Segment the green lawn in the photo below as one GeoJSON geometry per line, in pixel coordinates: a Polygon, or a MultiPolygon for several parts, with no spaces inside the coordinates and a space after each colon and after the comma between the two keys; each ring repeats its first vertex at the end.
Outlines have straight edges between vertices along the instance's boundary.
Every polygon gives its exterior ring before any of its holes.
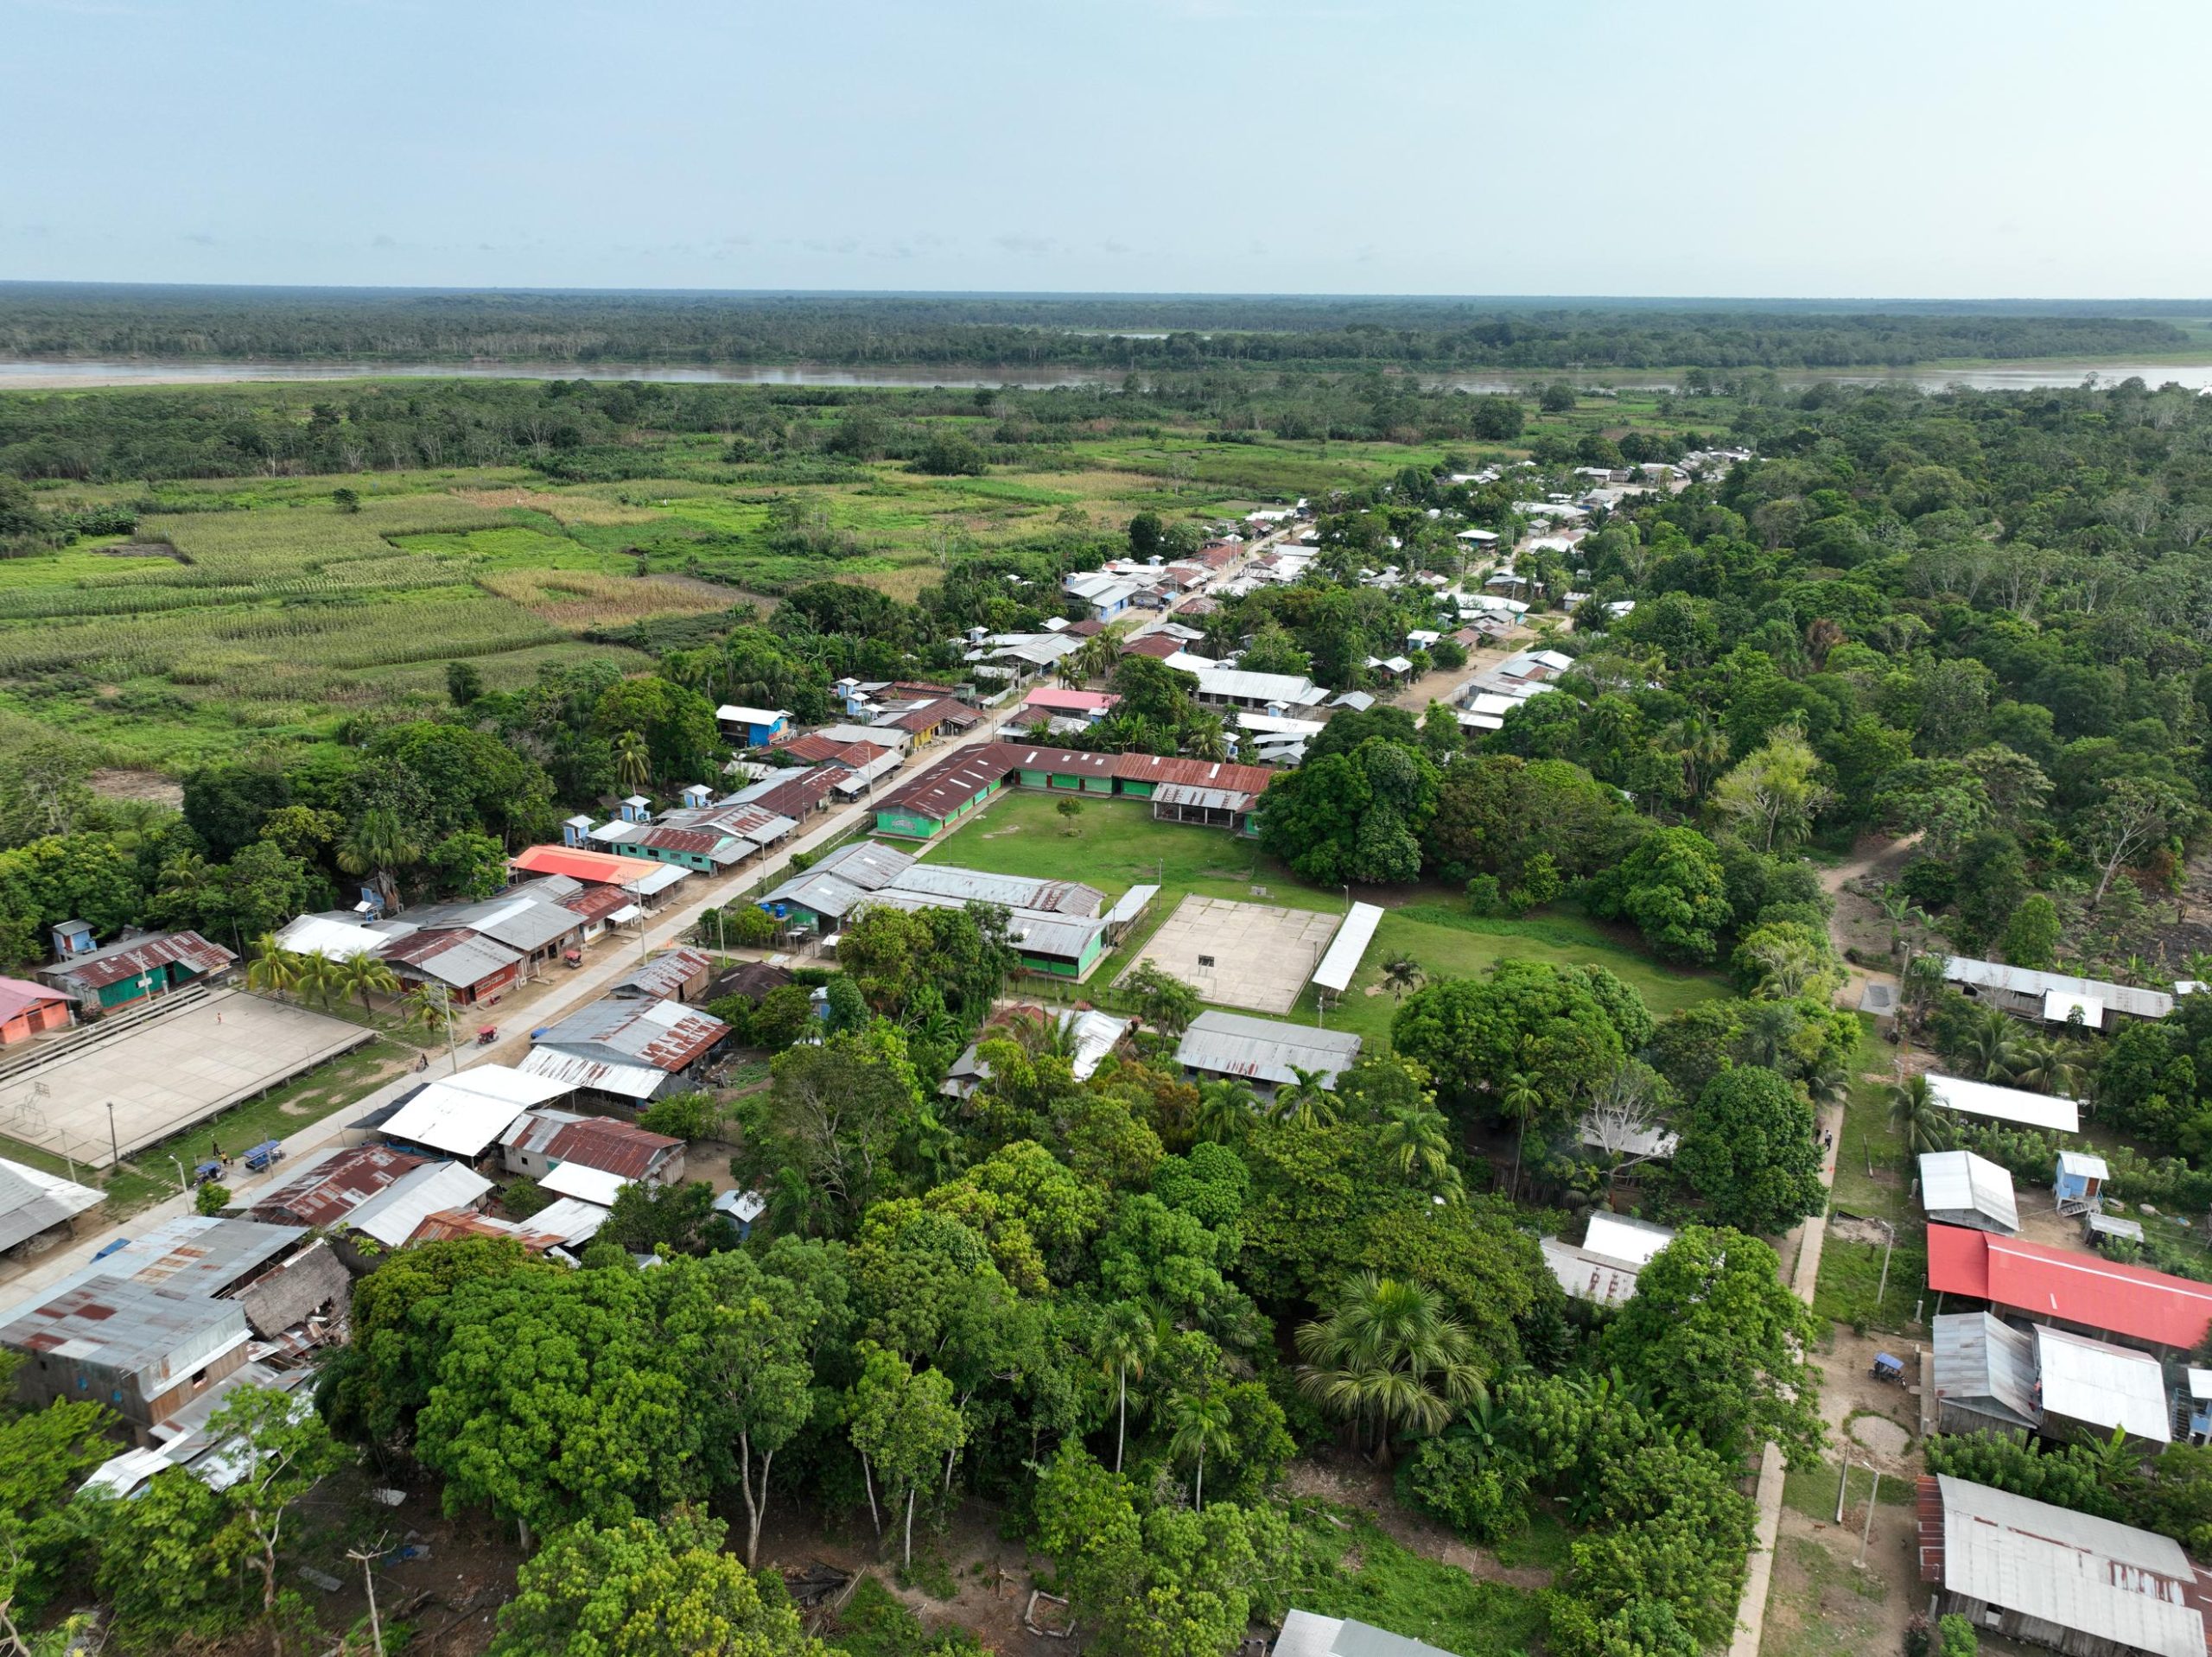
{"type": "MultiPolygon", "coordinates": [[[[1155,822],[1141,800],[1086,799],[1071,836],[1056,810],[1065,796],[1016,790],[927,849],[929,860],[1005,873],[1083,880],[1115,898],[1135,884],[1159,884],[1163,889],[1149,916],[1089,980],[1090,987],[1109,986],[1160,923],[1188,893],[1299,909],[1342,911],[1344,893],[1307,886],[1253,843],[1217,829],[1155,822]]],[[[1382,961],[1402,951],[1414,955],[1431,977],[1471,975],[1509,957],[1609,967],[1637,989],[1658,1017],[1725,992],[1718,979],[1660,963],[1588,920],[1567,915],[1497,922],[1471,916],[1453,895],[1440,888],[1353,893],[1355,898],[1391,904],[1347,999],[1326,1018],[1332,1026],[1356,1031],[1373,1047],[1385,1044],[1396,1000],[1387,994],[1364,994],[1381,977],[1382,961]]],[[[1294,1017],[1311,1019],[1314,1002],[1309,987],[1294,1017]]]]}
{"type": "Polygon", "coordinates": [[[1415,1554],[1395,1540],[1363,1512],[1300,1504],[1297,1515],[1301,1559],[1294,1596],[1298,1607],[1319,1615],[1355,1619],[1465,1657],[1513,1657],[1539,1648],[1545,1623],[1541,1597],[1535,1592],[1475,1578],[1465,1568],[1415,1554]]]}

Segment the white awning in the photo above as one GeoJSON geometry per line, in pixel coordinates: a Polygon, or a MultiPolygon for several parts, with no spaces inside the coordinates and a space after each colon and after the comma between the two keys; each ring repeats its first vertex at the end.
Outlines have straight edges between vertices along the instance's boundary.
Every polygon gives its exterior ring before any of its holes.
{"type": "Polygon", "coordinates": [[[1384,912],[1379,906],[1363,903],[1354,903],[1312,976],[1317,987],[1340,994],[1346,992],[1384,912]]]}

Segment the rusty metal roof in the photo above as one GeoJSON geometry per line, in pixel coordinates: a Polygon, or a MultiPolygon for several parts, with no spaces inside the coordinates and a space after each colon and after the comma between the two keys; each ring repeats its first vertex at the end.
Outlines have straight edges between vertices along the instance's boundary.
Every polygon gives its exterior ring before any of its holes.
{"type": "Polygon", "coordinates": [[[532,1112],[510,1129],[503,1141],[511,1148],[518,1148],[561,1162],[572,1162],[629,1179],[643,1178],[683,1146],[683,1141],[612,1118],[582,1116],[566,1111],[532,1112]]]}
{"type": "Polygon", "coordinates": [[[728,1025],[702,1013],[671,1001],[607,997],[588,1004],[552,1025],[533,1032],[533,1044],[622,1063],[642,1064],[665,1071],[682,1070],[731,1033],[728,1025]]]}
{"type": "Polygon", "coordinates": [[[677,996],[687,983],[709,969],[713,960],[702,950],[680,947],[661,952],[617,981],[609,988],[615,994],[631,992],[665,1000],[677,996]]]}
{"type": "Polygon", "coordinates": [[[408,1241],[414,1243],[473,1237],[518,1241],[528,1253],[539,1254],[566,1243],[567,1238],[465,1209],[452,1209],[432,1214],[424,1218],[408,1241]]]}
{"type": "Polygon", "coordinates": [[[62,962],[45,971],[54,979],[96,990],[172,963],[181,963],[202,975],[223,969],[236,959],[232,952],[209,942],[196,932],[187,930],[118,942],[101,949],[62,962]]]}
{"type": "Polygon", "coordinates": [[[248,1211],[257,1216],[315,1227],[330,1226],[343,1219],[365,1201],[380,1193],[424,1162],[424,1159],[385,1145],[336,1149],[299,1171],[282,1185],[257,1195],[248,1211]]]}

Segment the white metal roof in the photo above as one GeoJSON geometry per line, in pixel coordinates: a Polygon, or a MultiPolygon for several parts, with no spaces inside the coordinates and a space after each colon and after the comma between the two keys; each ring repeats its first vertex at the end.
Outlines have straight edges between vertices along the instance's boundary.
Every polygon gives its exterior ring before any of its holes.
{"type": "Polygon", "coordinates": [[[1325,699],[1327,694],[1306,676],[1249,671],[1211,665],[1198,671],[1199,695],[1293,705],[1312,705],[1325,699]]]}
{"type": "Polygon", "coordinates": [[[2058,1154],[2057,1164],[2060,1172],[2082,1178],[2102,1180],[2109,1178],[2108,1168],[2104,1158],[2094,1153],[2063,1149],[2058,1154]]]}
{"type": "Polygon", "coordinates": [[[791,710],[762,708],[736,705],[722,705],[716,709],[717,719],[723,721],[745,723],[750,725],[771,725],[791,717],[791,710]]]}
{"type": "Polygon", "coordinates": [[[531,1216],[526,1224],[531,1230],[558,1236],[569,1247],[589,1241],[608,1219],[608,1207],[575,1197],[563,1197],[531,1216]]]}
{"type": "Polygon", "coordinates": [[[2143,1352],[2117,1347],[2039,1324],[2033,1330],[2042,1407],[2045,1412],[2103,1429],[2121,1428],[2133,1437],[2159,1444],[2171,1442],[2171,1422],[2160,1361],[2143,1352]]]}
{"type": "Polygon", "coordinates": [[[304,914],[290,921],[275,935],[280,948],[298,955],[321,955],[336,962],[362,955],[376,955],[391,941],[391,937],[359,924],[336,920],[320,915],[304,914]]]}
{"type": "Polygon", "coordinates": [[[442,1080],[442,1086],[513,1103],[518,1108],[543,1105],[575,1090],[573,1087],[504,1064],[489,1063],[466,1068],[442,1080]]]}
{"type": "Polygon", "coordinates": [[[658,893],[690,877],[690,871],[677,865],[665,864],[632,883],[631,888],[642,896],[649,896],[658,893]]]}
{"type": "Polygon", "coordinates": [[[1363,903],[1353,904],[1313,973],[1312,981],[1319,987],[1340,994],[1346,992],[1384,912],[1380,906],[1363,903]]]}
{"type": "Polygon", "coordinates": [[[1600,1305],[1619,1305],[1635,1293],[1640,1267],[1630,1262],[1612,1259],[1549,1236],[1540,1238],[1540,1252],[1546,1265],[1567,1295],[1600,1305]]]}
{"type": "Polygon", "coordinates": [[[2073,1133],[2079,1130],[2078,1107],[2072,1100],[1931,1073],[1925,1079],[1942,1107],[1966,1114],[2017,1122],[2050,1131],[2073,1133]]]}
{"type": "Polygon", "coordinates": [[[590,1058],[539,1045],[524,1057],[520,1068],[530,1074],[563,1083],[563,1092],[582,1088],[640,1100],[649,1099],[667,1079],[667,1073],[651,1066],[623,1064],[590,1058]]]}
{"type": "Polygon", "coordinates": [[[0,1159],[0,1248],[8,1248],[58,1225],[106,1200],[103,1192],[21,1163],[0,1159]]]}
{"type": "Polygon", "coordinates": [[[621,1190],[631,1182],[621,1176],[575,1161],[563,1161],[538,1180],[540,1186],[560,1196],[572,1197],[610,1208],[621,1190]]]}
{"type": "Polygon", "coordinates": [[[344,1223],[391,1248],[403,1247],[428,1216],[448,1209],[470,1208],[492,1187],[493,1182],[457,1161],[424,1164],[357,1207],[344,1223]]]}
{"type": "MultiPolygon", "coordinates": [[[[2075,1000],[2147,1019],[2162,1019],[2172,1011],[2173,997],[2164,992],[1965,957],[1951,957],[1944,962],[1946,981],[2044,999],[2047,1011],[2054,991],[2063,1000],[2075,1000]]],[[[2062,1022],[2065,1015],[2063,1006],[2057,1016],[2062,1022]]]]}
{"type": "Polygon", "coordinates": [[[1600,1210],[1591,1213],[1583,1246],[1584,1251],[1642,1267],[1672,1241],[1675,1234],[1670,1228],[1600,1210]]]}
{"type": "Polygon", "coordinates": [[[1926,1152],[1918,1159],[1923,1209],[1932,1214],[1969,1212],[1982,1216],[2010,1233],[2019,1230],[2019,1220],[2012,1177],[2003,1167],[1966,1150],[1926,1152]]]}
{"type": "Polygon", "coordinates": [[[2212,1369],[2191,1367],[2187,1369],[2187,1381],[2190,1395],[2196,1400],[2212,1400],[2212,1369]]]}
{"type": "Polygon", "coordinates": [[[473,1160],[495,1143],[524,1108],[512,1101],[454,1087],[445,1081],[429,1083],[383,1124],[381,1131],[387,1138],[423,1146],[473,1160]]]}
{"type": "Polygon", "coordinates": [[[2181,1586],[2194,1584],[2194,1571],[2179,1544],[2160,1535],[1946,1476],[1937,1476],[1943,1506],[1943,1585],[1951,1592],[2162,1657],[2204,1657],[2202,1617],[2180,1600],[2181,1586]]]}

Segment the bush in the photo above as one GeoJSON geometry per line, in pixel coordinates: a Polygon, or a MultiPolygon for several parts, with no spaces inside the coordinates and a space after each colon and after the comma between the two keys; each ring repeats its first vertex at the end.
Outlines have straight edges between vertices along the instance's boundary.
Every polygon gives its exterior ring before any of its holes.
{"type": "Polygon", "coordinates": [[[231,1201],[232,1192],[221,1184],[210,1182],[200,1185],[197,1190],[194,1201],[196,1213],[202,1216],[218,1216],[231,1201]]]}
{"type": "Polygon", "coordinates": [[[1467,1540],[1492,1546],[1520,1530],[1528,1520],[1530,1463],[1515,1451],[1486,1449],[1472,1432],[1453,1431],[1422,1442],[1400,1469],[1397,1483],[1401,1500],[1442,1521],[1467,1540]]]}
{"type": "Polygon", "coordinates": [[[691,1141],[711,1137],[721,1121],[723,1112],[720,1102],[705,1091],[676,1094],[655,1101],[640,1114],[638,1125],[648,1131],[691,1141]]]}

